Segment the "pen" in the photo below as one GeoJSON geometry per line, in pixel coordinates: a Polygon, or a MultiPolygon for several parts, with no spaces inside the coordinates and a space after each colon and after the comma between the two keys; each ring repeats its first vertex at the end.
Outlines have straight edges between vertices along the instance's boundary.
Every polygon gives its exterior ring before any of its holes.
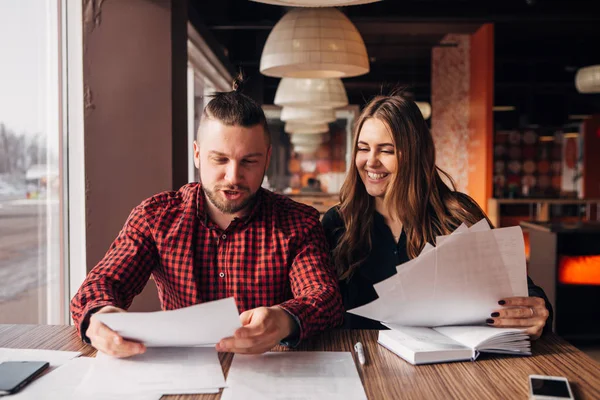
{"type": "Polygon", "coordinates": [[[361,342],[357,342],[354,347],[355,352],[356,351],[358,359],[360,364],[363,365],[366,363],[365,355],[363,346],[361,342]]]}

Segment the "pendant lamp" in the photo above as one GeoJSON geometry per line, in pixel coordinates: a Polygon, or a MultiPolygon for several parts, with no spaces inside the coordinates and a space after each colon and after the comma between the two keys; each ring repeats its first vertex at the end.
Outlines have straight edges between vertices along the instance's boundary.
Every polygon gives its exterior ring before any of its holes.
{"type": "Polygon", "coordinates": [[[260,72],[266,76],[277,77],[318,78],[338,78],[359,76],[369,72],[369,60],[364,42],[359,32],[349,19],[340,11],[334,8],[295,8],[285,14],[282,18],[274,27],[268,37],[264,47],[260,62],[260,72]]]}

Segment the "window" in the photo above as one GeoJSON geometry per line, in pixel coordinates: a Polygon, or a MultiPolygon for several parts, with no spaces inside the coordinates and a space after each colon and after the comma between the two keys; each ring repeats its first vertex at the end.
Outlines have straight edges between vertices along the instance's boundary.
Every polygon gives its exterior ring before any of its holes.
{"type": "Polygon", "coordinates": [[[60,0],[48,0],[41,2],[34,0],[0,1],[0,49],[2,56],[0,69],[0,323],[23,323],[52,324],[65,323],[67,270],[64,256],[67,242],[64,235],[66,202],[64,169],[62,109],[63,90],[62,65],[62,9],[60,0]]]}

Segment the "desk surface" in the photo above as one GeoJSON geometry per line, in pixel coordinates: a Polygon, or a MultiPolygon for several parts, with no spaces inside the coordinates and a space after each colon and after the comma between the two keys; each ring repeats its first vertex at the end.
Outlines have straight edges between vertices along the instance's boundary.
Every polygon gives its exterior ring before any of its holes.
{"type": "MultiPolygon", "coordinates": [[[[533,346],[534,357],[495,356],[482,354],[476,362],[466,362],[413,366],[377,344],[377,331],[332,331],[307,341],[300,346],[299,350],[330,351],[351,351],[354,343],[359,340],[365,345],[367,364],[358,368],[368,399],[447,399],[451,398],[470,399],[528,399],[528,374],[566,376],[571,383],[576,399],[600,399],[600,365],[583,353],[557,336],[549,335],[535,342],[533,346]]],[[[0,347],[50,349],[82,352],[86,356],[92,356],[96,353],[93,348],[82,343],[77,336],[73,327],[66,326],[18,325],[0,325],[0,347]]],[[[219,399],[219,395],[163,396],[163,399],[219,399]]],[[[228,372],[233,356],[229,354],[219,354],[224,372],[228,372]]]]}

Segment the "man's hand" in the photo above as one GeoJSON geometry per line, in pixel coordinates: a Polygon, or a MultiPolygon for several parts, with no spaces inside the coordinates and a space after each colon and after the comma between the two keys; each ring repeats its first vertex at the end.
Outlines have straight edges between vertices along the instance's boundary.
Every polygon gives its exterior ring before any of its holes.
{"type": "Polygon", "coordinates": [[[243,312],[240,316],[242,327],[236,330],[233,337],[223,338],[216,346],[217,351],[253,354],[259,354],[268,351],[278,344],[283,339],[293,333],[296,324],[291,316],[284,310],[278,306],[272,307],[261,307],[243,312]]]}
{"type": "Polygon", "coordinates": [[[549,315],[549,311],[546,308],[544,300],[538,297],[510,297],[499,301],[499,304],[505,306],[491,314],[491,318],[487,320],[488,325],[496,327],[503,327],[520,328],[525,329],[525,333],[529,334],[532,340],[538,339],[541,335],[547,319],[549,315]]]}
{"type": "Polygon", "coordinates": [[[89,325],[86,331],[86,335],[90,340],[93,347],[102,352],[113,357],[123,358],[146,352],[146,347],[141,343],[125,340],[118,334],[99,321],[95,319],[95,314],[121,312],[126,312],[125,310],[111,306],[106,306],[102,308],[91,317],[89,325]]]}

